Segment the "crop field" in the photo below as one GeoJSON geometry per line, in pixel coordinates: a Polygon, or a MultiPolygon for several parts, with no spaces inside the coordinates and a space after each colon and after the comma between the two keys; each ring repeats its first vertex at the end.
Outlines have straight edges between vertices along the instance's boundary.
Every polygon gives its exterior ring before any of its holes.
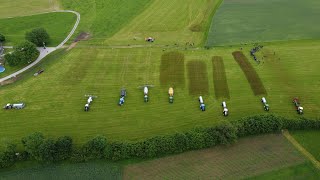
{"type": "Polygon", "coordinates": [[[281,135],[273,134],[241,139],[235,144],[230,146],[221,146],[209,149],[189,152],[177,155],[170,156],[158,159],[130,165],[125,168],[123,173],[124,179],[234,179],[245,178],[288,167],[302,164],[306,161],[292,145],[281,135]]]}
{"type": "Polygon", "coordinates": [[[237,1],[233,0],[224,0],[213,18],[206,45],[209,46],[218,46],[234,44],[240,44],[254,42],[260,42],[281,41],[305,39],[320,39],[320,26],[318,22],[318,18],[320,15],[320,1],[314,0],[307,0],[303,1],[297,0],[241,0],[237,1]]]}
{"type": "Polygon", "coordinates": [[[0,19],[3,18],[18,16],[22,16],[34,14],[39,13],[46,12],[59,9],[59,4],[57,0],[13,0],[15,1],[9,0],[1,0],[0,13],[0,19]]]}
{"type": "Polygon", "coordinates": [[[189,88],[189,93],[192,95],[208,95],[209,91],[208,76],[207,67],[205,63],[200,61],[191,61],[187,63],[188,70],[189,88]]]}
{"type": "Polygon", "coordinates": [[[232,53],[235,59],[241,68],[247,79],[249,83],[254,94],[255,95],[266,95],[267,93],[265,88],[259,76],[248,60],[246,56],[241,52],[239,51],[237,51],[232,53]]]}
{"type": "Polygon", "coordinates": [[[59,44],[64,40],[71,30],[74,25],[76,21],[76,16],[72,13],[64,13],[58,12],[60,13],[49,13],[37,15],[12,18],[0,19],[0,32],[6,36],[6,41],[5,45],[14,45],[20,42],[25,40],[25,33],[32,30],[32,29],[41,27],[46,29],[51,38],[51,42],[46,46],[55,46],[59,44]]]}
{"type": "Polygon", "coordinates": [[[313,130],[315,131],[295,131],[291,132],[291,134],[299,143],[320,162],[320,144],[318,143],[320,136],[320,131],[313,130]]]}
{"type": "Polygon", "coordinates": [[[185,69],[184,54],[177,52],[170,52],[162,55],[161,59],[160,72],[160,80],[161,86],[168,87],[177,87],[184,88],[185,82],[185,69]]]}
{"type": "Polygon", "coordinates": [[[230,98],[228,84],[225,69],[224,63],[222,57],[216,56],[215,55],[212,59],[213,75],[214,83],[215,95],[217,99],[221,98],[225,98],[229,99],[230,98]]]}

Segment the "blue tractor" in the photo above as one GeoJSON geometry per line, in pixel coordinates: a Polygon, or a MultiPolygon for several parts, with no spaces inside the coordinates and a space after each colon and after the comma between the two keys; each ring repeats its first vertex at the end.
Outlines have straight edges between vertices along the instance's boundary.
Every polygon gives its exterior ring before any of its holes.
{"type": "Polygon", "coordinates": [[[121,106],[124,104],[125,100],[126,93],[126,89],[121,89],[120,93],[120,97],[118,105],[121,106]]]}

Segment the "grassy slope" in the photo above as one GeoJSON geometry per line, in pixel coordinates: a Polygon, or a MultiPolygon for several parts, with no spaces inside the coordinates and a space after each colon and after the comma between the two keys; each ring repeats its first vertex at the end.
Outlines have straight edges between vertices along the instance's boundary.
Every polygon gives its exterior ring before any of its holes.
{"type": "Polygon", "coordinates": [[[4,19],[0,19],[0,32],[6,36],[6,45],[14,45],[21,41],[25,41],[25,33],[35,28],[41,27],[45,28],[51,37],[51,41],[47,46],[55,46],[62,42],[66,37],[69,33],[74,25],[76,18],[75,14],[69,13],[49,13],[45,14],[29,16],[4,19]]]}
{"type": "Polygon", "coordinates": [[[269,1],[261,0],[253,0],[239,1],[225,0],[217,12],[215,18],[214,16],[207,43],[210,46],[216,45],[237,44],[248,42],[271,41],[298,39],[319,39],[320,37],[319,33],[320,27],[318,22],[318,18],[320,15],[320,2],[316,0],[308,0],[304,1],[296,0],[267,0],[269,1]]]}
{"type": "Polygon", "coordinates": [[[105,1],[97,0],[83,0],[79,1],[75,0],[60,0],[61,4],[64,9],[77,10],[81,15],[81,21],[79,27],[77,31],[79,32],[83,31],[87,32],[91,34],[91,39],[90,44],[103,44],[103,42],[106,38],[110,37],[118,31],[124,26],[132,20],[135,16],[143,11],[148,5],[152,0],[137,0],[133,1],[119,0],[103,0],[105,1]]]}
{"type": "Polygon", "coordinates": [[[319,161],[320,161],[320,144],[318,143],[319,141],[320,135],[320,131],[292,131],[291,133],[294,138],[310,153],[319,161]]]}
{"type": "Polygon", "coordinates": [[[201,44],[203,39],[204,33],[209,23],[209,20],[211,13],[219,1],[217,0],[200,0],[196,1],[192,0],[154,0],[151,5],[116,34],[110,39],[106,40],[105,43],[113,45],[134,44],[146,44],[143,38],[151,36],[157,39],[153,44],[170,45],[175,44],[184,45],[188,42],[197,45],[201,44]],[[192,28],[196,28],[196,31],[191,31],[192,28]]]}
{"type": "MultiPolygon", "coordinates": [[[[265,113],[258,97],[254,96],[240,68],[230,54],[238,48],[217,48],[213,50],[179,51],[185,54],[185,64],[195,59],[199,59],[206,63],[209,81],[209,96],[204,96],[207,106],[207,112],[199,112],[197,96],[189,96],[187,80],[185,88],[179,88],[175,90],[175,102],[171,106],[167,101],[167,88],[161,88],[159,80],[159,74],[161,56],[164,52],[159,48],[139,48],[131,49],[77,48],[70,51],[46,68],[46,72],[37,78],[31,78],[7,87],[1,87],[0,96],[0,104],[19,101],[25,102],[28,106],[22,111],[4,111],[0,115],[0,134],[3,139],[12,139],[17,141],[23,136],[35,131],[41,131],[50,136],[72,135],[78,144],[98,134],[103,134],[112,139],[135,140],[152,136],[158,134],[165,134],[188,129],[198,126],[204,126],[213,125],[226,120],[235,119],[249,115],[265,113]],[[231,115],[227,118],[222,117],[220,104],[222,99],[215,101],[211,57],[216,55],[224,58],[231,99],[227,101],[231,115]],[[94,94],[99,96],[93,103],[91,112],[87,113],[83,112],[83,106],[86,101],[84,94],[94,94]],[[144,104],[142,90],[137,87],[144,84],[155,84],[154,88],[150,89],[150,103],[144,104]],[[121,87],[127,87],[128,95],[125,105],[121,108],[116,105],[119,97],[119,91],[121,87]],[[28,90],[32,87],[32,91],[28,90]]],[[[269,95],[267,98],[271,107],[271,112],[288,117],[298,117],[291,102],[291,97],[299,96],[305,109],[305,117],[312,118],[319,117],[319,94],[315,92],[320,91],[313,78],[318,79],[316,55],[317,56],[320,43],[316,42],[279,44],[266,46],[277,51],[282,60],[275,66],[279,68],[287,67],[285,72],[279,72],[273,68],[275,62],[270,61],[258,66],[253,64],[267,89],[269,95]],[[285,86],[281,86],[283,74],[288,76],[293,80],[285,86]],[[291,71],[287,70],[297,68],[301,66],[299,71],[291,71]],[[302,57],[304,61],[297,64],[302,57]],[[311,52],[305,55],[305,51],[311,52]],[[312,98],[309,94],[313,94],[312,98]]]]}
{"type": "Polygon", "coordinates": [[[31,14],[45,12],[54,10],[58,8],[58,5],[57,0],[13,0],[15,1],[9,0],[1,0],[0,13],[0,18],[4,18],[16,16],[20,16],[31,15],[31,14]]]}
{"type": "Polygon", "coordinates": [[[315,180],[319,179],[320,175],[320,171],[315,168],[311,163],[306,163],[295,166],[293,166],[277,170],[273,171],[263,174],[253,177],[247,179],[254,180],[261,180],[280,179],[293,179],[291,180],[298,179],[296,180],[301,179],[315,180]]]}

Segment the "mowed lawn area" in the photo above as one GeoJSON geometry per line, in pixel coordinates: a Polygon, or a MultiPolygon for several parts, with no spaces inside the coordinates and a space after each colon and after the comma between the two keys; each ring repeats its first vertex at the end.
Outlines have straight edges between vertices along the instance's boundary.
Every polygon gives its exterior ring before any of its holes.
{"type": "Polygon", "coordinates": [[[320,132],[319,130],[309,131],[304,131],[300,130],[302,131],[292,131],[291,134],[299,143],[300,144],[310,153],[319,161],[320,161],[320,145],[319,141],[320,137],[320,132]]]}
{"type": "Polygon", "coordinates": [[[214,17],[212,23],[207,41],[207,46],[219,46],[224,45],[246,43],[250,42],[281,41],[303,39],[320,39],[320,26],[318,22],[318,17],[320,17],[320,1],[316,0],[267,0],[224,0],[214,17]]]}
{"type": "Polygon", "coordinates": [[[59,7],[58,0],[8,0],[1,0],[0,11],[0,18],[4,18],[16,16],[22,16],[29,15],[37,13],[46,12],[54,10],[57,10],[59,7]]]}
{"type": "Polygon", "coordinates": [[[57,13],[48,13],[36,15],[20,17],[0,19],[0,33],[6,36],[6,40],[5,45],[9,46],[10,45],[16,45],[20,42],[25,40],[25,33],[35,28],[39,28],[41,27],[46,29],[51,38],[51,42],[46,46],[55,46],[61,43],[67,36],[70,32],[76,21],[76,15],[72,13],[56,12],[57,13]]]}
{"type": "MultiPolygon", "coordinates": [[[[24,136],[36,131],[40,131],[52,137],[70,135],[75,139],[75,143],[81,143],[99,134],[105,135],[112,140],[124,140],[133,141],[157,135],[170,134],[200,126],[209,126],[226,121],[252,115],[265,113],[259,97],[254,95],[246,78],[240,67],[233,58],[232,53],[239,48],[217,48],[213,50],[196,50],[192,51],[174,50],[184,54],[185,78],[185,86],[175,88],[175,104],[168,104],[168,88],[160,84],[160,67],[162,55],[169,52],[159,48],[143,48],[123,49],[93,48],[80,46],[67,52],[63,52],[54,60],[48,61],[49,65],[43,64],[45,71],[41,76],[33,77],[33,71],[23,79],[12,85],[1,87],[0,92],[0,104],[19,102],[26,102],[26,108],[22,110],[1,111],[0,116],[0,137],[18,142],[24,136]],[[187,69],[187,64],[195,60],[202,61],[207,69],[208,76],[208,94],[202,96],[208,108],[206,112],[200,112],[199,107],[198,96],[203,94],[189,94],[189,75],[187,69]],[[219,56],[223,57],[228,85],[230,92],[230,99],[226,101],[231,115],[226,118],[222,116],[221,100],[215,100],[212,61],[212,56],[219,56]],[[94,101],[89,112],[84,112],[83,108],[86,101],[85,94],[90,94],[98,96],[94,101]],[[125,104],[121,108],[117,105],[119,98],[119,93],[122,86],[128,90],[125,104]],[[149,92],[150,102],[143,103],[143,91],[140,87],[146,84],[154,85],[149,92]]],[[[281,60],[265,58],[265,62],[258,65],[251,59],[249,59],[262,81],[268,93],[267,99],[270,105],[270,113],[292,118],[299,118],[292,103],[292,98],[298,95],[305,110],[304,118],[319,118],[319,86],[317,81],[320,75],[317,70],[319,66],[318,56],[319,54],[320,42],[293,42],[281,44],[265,45],[266,50],[274,50],[281,60]]],[[[248,56],[250,47],[246,47],[243,51],[248,56]]]]}

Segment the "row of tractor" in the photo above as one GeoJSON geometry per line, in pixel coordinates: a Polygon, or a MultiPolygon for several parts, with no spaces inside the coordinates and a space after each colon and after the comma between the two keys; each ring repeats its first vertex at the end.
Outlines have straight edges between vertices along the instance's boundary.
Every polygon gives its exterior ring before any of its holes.
{"type": "MultiPolygon", "coordinates": [[[[127,96],[127,92],[125,88],[122,88],[120,91],[120,97],[118,105],[121,106],[123,106],[125,101],[125,97],[127,96]]],[[[303,107],[301,106],[298,98],[294,98],[293,101],[294,104],[298,113],[299,114],[303,114],[303,107]]],[[[148,102],[149,100],[149,87],[153,87],[152,86],[146,85],[144,87],[143,85],[144,102],[148,102]]],[[[85,96],[88,97],[87,102],[85,105],[85,111],[89,111],[90,107],[90,105],[96,96],[88,95],[85,96]]],[[[171,86],[168,91],[169,99],[169,103],[173,103],[174,101],[174,90],[171,86]]],[[[222,112],[224,116],[228,116],[229,115],[229,111],[227,107],[227,105],[225,101],[224,101],[221,103],[223,111],[222,112]]],[[[265,97],[262,97],[261,100],[263,107],[265,111],[269,111],[270,109],[269,105],[265,97]]],[[[206,110],[206,106],[204,102],[204,100],[202,96],[199,96],[200,109],[201,111],[205,111],[206,110]]],[[[11,107],[9,103],[7,106],[3,108],[8,109],[11,107]]]]}

